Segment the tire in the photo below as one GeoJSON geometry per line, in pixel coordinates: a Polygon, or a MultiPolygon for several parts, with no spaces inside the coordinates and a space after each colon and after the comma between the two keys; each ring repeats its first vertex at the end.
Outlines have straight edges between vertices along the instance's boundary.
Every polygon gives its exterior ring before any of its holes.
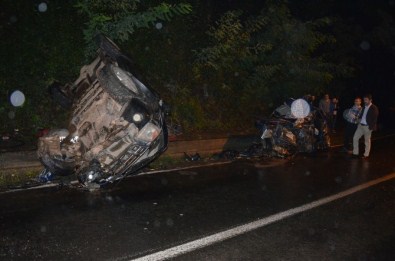
{"type": "Polygon", "coordinates": [[[109,93],[109,94],[113,99],[122,104],[129,101],[134,97],[136,96],[129,88],[120,81],[113,71],[113,67],[115,67],[116,66],[112,64],[108,64],[102,68],[98,75],[98,78],[101,85],[104,90],[109,93]]]}

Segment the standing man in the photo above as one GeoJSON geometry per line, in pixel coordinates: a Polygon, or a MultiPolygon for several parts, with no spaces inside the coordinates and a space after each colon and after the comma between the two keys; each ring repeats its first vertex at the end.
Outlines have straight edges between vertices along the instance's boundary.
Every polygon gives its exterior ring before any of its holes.
{"type": "Polygon", "coordinates": [[[362,100],[359,96],[354,99],[354,104],[351,108],[346,110],[344,115],[345,121],[344,140],[344,144],[343,151],[347,152],[352,153],[352,147],[353,137],[355,133],[359,123],[362,110],[362,105],[361,107],[362,100]]]}
{"type": "Polygon", "coordinates": [[[358,158],[359,152],[359,139],[364,136],[365,147],[365,151],[362,157],[363,159],[367,159],[369,156],[371,145],[371,135],[373,131],[377,129],[377,120],[379,112],[378,108],[372,102],[372,97],[369,93],[363,97],[364,102],[364,106],[361,115],[360,122],[354,135],[353,140],[353,156],[358,158]]]}

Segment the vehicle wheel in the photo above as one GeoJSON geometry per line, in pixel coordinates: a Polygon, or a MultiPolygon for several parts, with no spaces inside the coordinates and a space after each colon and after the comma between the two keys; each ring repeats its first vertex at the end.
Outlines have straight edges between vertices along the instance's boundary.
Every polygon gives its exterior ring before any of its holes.
{"type": "Polygon", "coordinates": [[[131,77],[131,74],[112,64],[107,64],[99,73],[98,77],[101,84],[104,90],[108,92],[111,97],[115,100],[120,103],[124,103],[131,100],[135,96],[138,94],[138,90],[134,82],[131,77]]]}

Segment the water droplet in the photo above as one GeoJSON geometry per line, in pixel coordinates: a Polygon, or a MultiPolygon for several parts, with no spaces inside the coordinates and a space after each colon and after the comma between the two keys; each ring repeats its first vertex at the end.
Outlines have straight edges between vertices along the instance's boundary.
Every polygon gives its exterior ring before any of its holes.
{"type": "Polygon", "coordinates": [[[113,197],[111,196],[106,196],[106,200],[109,202],[113,202],[113,197]]]}
{"type": "Polygon", "coordinates": [[[166,186],[168,184],[168,180],[166,178],[162,178],[161,181],[162,185],[166,186]]]}
{"type": "Polygon", "coordinates": [[[22,91],[16,90],[11,94],[10,99],[11,104],[15,107],[18,107],[23,105],[25,101],[25,96],[22,91]]]}
{"type": "Polygon", "coordinates": [[[9,18],[9,22],[12,23],[16,23],[18,20],[16,16],[14,15],[13,15],[9,18]]]}
{"type": "Polygon", "coordinates": [[[163,28],[163,24],[160,22],[159,22],[155,24],[155,28],[159,30],[163,28]]]}
{"type": "Polygon", "coordinates": [[[174,224],[173,220],[171,218],[167,218],[166,223],[167,226],[172,227],[174,224]]]}
{"type": "Polygon", "coordinates": [[[367,41],[362,41],[360,44],[360,48],[365,51],[369,50],[370,48],[370,43],[367,41]]]}
{"type": "Polygon", "coordinates": [[[38,11],[41,12],[46,12],[47,10],[47,3],[43,2],[39,4],[38,7],[38,11]]]}
{"type": "Polygon", "coordinates": [[[8,118],[10,119],[14,119],[15,117],[15,112],[13,111],[9,111],[8,114],[8,118]]]}
{"type": "Polygon", "coordinates": [[[47,230],[46,226],[41,226],[40,231],[43,233],[47,232],[47,230]]]}

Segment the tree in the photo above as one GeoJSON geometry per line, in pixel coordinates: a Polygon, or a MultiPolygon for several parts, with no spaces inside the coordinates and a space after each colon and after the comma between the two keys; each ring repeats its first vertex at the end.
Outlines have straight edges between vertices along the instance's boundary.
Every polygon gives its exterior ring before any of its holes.
{"type": "Polygon", "coordinates": [[[170,21],[174,16],[187,14],[191,12],[192,8],[190,4],[182,3],[171,5],[163,2],[153,7],[144,7],[139,0],[78,0],[76,6],[81,14],[88,18],[84,31],[84,36],[87,46],[87,56],[91,55],[95,49],[92,39],[99,32],[104,34],[114,41],[119,42],[124,42],[128,41],[130,36],[134,34],[137,29],[142,28],[148,28],[156,23],[160,21],[170,21]]]}
{"type": "Polygon", "coordinates": [[[219,115],[220,119],[229,121],[229,116],[239,120],[251,117],[255,114],[268,112],[288,97],[300,97],[308,93],[316,94],[325,89],[335,76],[342,75],[349,73],[349,68],[345,66],[328,62],[325,58],[321,48],[326,45],[335,44],[335,38],[329,34],[323,33],[320,29],[329,25],[331,20],[324,18],[313,21],[303,22],[293,17],[285,3],[269,3],[258,16],[246,18],[239,12],[228,12],[209,30],[208,35],[211,41],[208,47],[198,50],[196,54],[196,77],[209,86],[209,98],[215,106],[215,113],[219,115]]]}
{"type": "Polygon", "coordinates": [[[47,86],[55,80],[64,83],[69,82],[76,78],[81,67],[96,50],[92,37],[98,32],[102,32],[108,35],[117,42],[125,42],[138,30],[153,26],[157,22],[168,21],[177,16],[189,13],[191,9],[190,4],[169,4],[159,1],[146,1],[142,3],[137,0],[81,0],[48,2],[46,12],[38,11],[38,5],[24,1],[3,0],[0,15],[1,20],[9,22],[0,25],[1,45],[0,54],[5,64],[0,69],[0,117],[2,124],[1,128],[9,130],[14,127],[30,130],[33,134],[37,127],[55,127],[64,126],[67,113],[63,111],[50,100],[47,91],[47,86]],[[22,107],[14,108],[10,105],[8,98],[11,92],[17,89],[23,91],[26,97],[26,102],[22,107]]]}

